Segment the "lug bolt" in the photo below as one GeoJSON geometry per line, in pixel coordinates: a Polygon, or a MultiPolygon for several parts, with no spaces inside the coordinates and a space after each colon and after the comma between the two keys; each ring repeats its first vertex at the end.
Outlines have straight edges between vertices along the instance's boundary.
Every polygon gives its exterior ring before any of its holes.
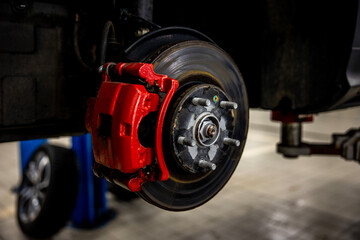
{"type": "Polygon", "coordinates": [[[209,99],[200,98],[194,97],[192,100],[192,104],[196,105],[205,106],[209,106],[211,103],[209,99]]]}
{"type": "Polygon", "coordinates": [[[178,143],[182,145],[186,145],[189,146],[194,147],[196,143],[196,141],[192,139],[186,138],[182,136],[180,136],[177,141],[178,143]]]}
{"type": "Polygon", "coordinates": [[[237,103],[228,101],[221,101],[220,103],[220,107],[227,109],[237,109],[238,106],[237,103]]]}
{"type": "Polygon", "coordinates": [[[225,137],[223,140],[223,143],[227,145],[236,146],[236,147],[240,146],[240,142],[239,140],[225,137]]]}
{"type": "Polygon", "coordinates": [[[200,160],[198,163],[199,167],[213,170],[213,172],[216,168],[216,164],[203,160],[200,160]]]}

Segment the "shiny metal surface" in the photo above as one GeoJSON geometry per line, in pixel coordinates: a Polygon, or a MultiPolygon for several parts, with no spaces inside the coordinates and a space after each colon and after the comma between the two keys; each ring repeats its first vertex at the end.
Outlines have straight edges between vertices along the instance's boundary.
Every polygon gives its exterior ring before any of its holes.
{"type": "MultiPolygon", "coordinates": [[[[165,211],[152,206],[139,199],[129,202],[118,201],[108,193],[109,206],[117,212],[116,219],[101,227],[91,230],[84,230],[68,227],[62,230],[53,240],[98,240],[107,239],[120,240],[124,239],[141,240],[212,240],[216,239],[249,240],[360,240],[360,165],[354,162],[347,162],[338,157],[301,157],[296,160],[287,160],[275,153],[275,146],[279,138],[280,123],[270,122],[270,112],[251,110],[250,115],[250,125],[247,143],[242,159],[232,178],[222,192],[206,204],[192,211],[180,213],[165,211]]],[[[20,233],[15,221],[15,195],[9,190],[18,183],[19,176],[17,143],[5,143],[0,145],[0,240],[23,240],[27,239],[20,233]]],[[[360,108],[356,108],[317,115],[313,124],[304,124],[304,140],[330,141],[330,132],[345,132],[350,126],[357,126],[360,122],[360,108]]]]}

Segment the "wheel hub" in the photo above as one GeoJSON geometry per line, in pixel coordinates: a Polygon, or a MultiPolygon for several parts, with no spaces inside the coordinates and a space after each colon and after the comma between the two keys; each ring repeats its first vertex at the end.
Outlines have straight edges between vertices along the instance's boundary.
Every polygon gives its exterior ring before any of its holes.
{"type": "Polygon", "coordinates": [[[178,103],[175,107],[173,119],[171,124],[174,126],[173,135],[173,151],[180,166],[192,173],[206,173],[215,170],[217,165],[221,163],[222,157],[228,148],[227,143],[227,139],[234,141],[239,141],[228,137],[233,130],[233,115],[232,110],[237,103],[230,102],[228,96],[217,86],[209,84],[201,84],[188,88],[178,99],[178,103]],[[231,103],[233,107],[224,107],[224,103],[231,103]]]}

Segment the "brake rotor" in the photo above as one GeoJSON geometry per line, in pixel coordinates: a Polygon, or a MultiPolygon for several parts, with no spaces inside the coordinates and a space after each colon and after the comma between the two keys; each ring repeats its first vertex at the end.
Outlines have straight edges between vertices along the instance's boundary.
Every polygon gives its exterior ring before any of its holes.
{"type": "Polygon", "coordinates": [[[161,208],[174,211],[180,211],[194,208],[206,202],[219,192],[229,179],[234,171],[240,159],[245,143],[248,125],[248,106],[245,86],[239,71],[229,56],[222,50],[211,43],[200,41],[187,41],[175,44],[164,50],[163,48],[155,55],[151,55],[147,61],[153,63],[155,72],[166,75],[179,81],[179,87],[170,104],[165,118],[163,134],[163,145],[165,161],[171,177],[166,181],[148,182],[143,184],[141,190],[138,194],[147,201],[161,208]]]}

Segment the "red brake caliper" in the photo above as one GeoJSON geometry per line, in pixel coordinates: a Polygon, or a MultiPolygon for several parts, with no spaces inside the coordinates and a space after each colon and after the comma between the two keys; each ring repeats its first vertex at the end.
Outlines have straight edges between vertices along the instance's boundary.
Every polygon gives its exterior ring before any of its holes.
{"type": "Polygon", "coordinates": [[[155,73],[152,64],[140,63],[106,63],[102,69],[102,83],[97,98],[91,98],[88,102],[88,108],[86,118],[86,125],[87,129],[92,135],[92,140],[95,162],[111,170],[119,170],[124,176],[122,182],[132,191],[140,191],[143,183],[147,181],[164,181],[168,179],[169,173],[164,160],[162,145],[162,128],[166,112],[169,104],[178,86],[178,81],[167,76],[155,73]],[[151,112],[157,112],[157,118],[155,136],[155,144],[153,148],[143,146],[140,142],[138,136],[138,130],[141,120],[151,112]],[[158,91],[166,94],[161,103],[158,93],[151,93],[147,91],[144,85],[118,82],[113,82],[109,76],[119,78],[138,79],[149,87],[155,87],[158,91]],[[154,166],[149,168],[145,171],[146,166],[154,166]],[[113,74],[108,73],[113,70],[113,74]]]}

